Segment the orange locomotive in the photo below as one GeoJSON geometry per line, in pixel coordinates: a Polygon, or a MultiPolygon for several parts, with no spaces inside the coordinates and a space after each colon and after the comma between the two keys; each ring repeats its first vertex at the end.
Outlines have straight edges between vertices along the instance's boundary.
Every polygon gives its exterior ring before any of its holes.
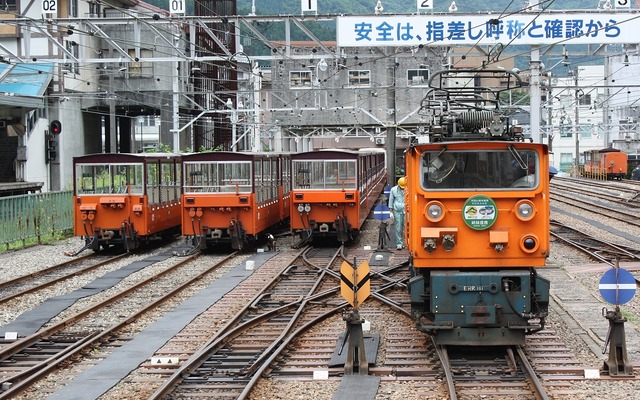
{"type": "Polygon", "coordinates": [[[289,217],[290,173],[289,154],[278,153],[206,152],[183,155],[183,190],[182,235],[192,237],[195,248],[203,248],[222,243],[231,244],[232,249],[243,250],[247,246],[255,243],[260,235],[276,225],[285,222],[289,217]]]}
{"type": "Polygon", "coordinates": [[[583,152],[584,158],[584,176],[588,178],[606,180],[620,180],[626,177],[628,168],[628,155],[620,150],[612,148],[606,148],[602,149],[583,152]]]}
{"type": "Polygon", "coordinates": [[[291,231],[299,233],[303,242],[312,241],[314,237],[336,237],[339,242],[347,242],[358,232],[382,191],[386,177],[385,153],[383,149],[363,149],[359,151],[341,150],[318,150],[291,155],[292,163],[293,179],[291,196],[292,200],[290,222],[291,231]]]}
{"type": "Polygon", "coordinates": [[[135,249],[148,240],[160,236],[169,236],[180,232],[180,155],[163,153],[141,153],[137,154],[105,153],[77,157],[73,158],[74,168],[74,234],[85,238],[85,246],[81,251],[87,248],[97,251],[101,247],[106,248],[112,245],[119,246],[128,251],[135,249]]]}
{"type": "Polygon", "coordinates": [[[406,152],[406,242],[409,250],[412,275],[409,285],[413,312],[420,330],[431,334],[439,345],[497,345],[524,344],[524,335],[543,329],[549,301],[549,281],[537,275],[535,268],[544,266],[549,250],[549,161],[547,145],[524,141],[519,127],[510,125],[500,112],[497,101],[486,95],[491,91],[474,86],[474,82],[486,82],[493,77],[509,88],[509,82],[520,83],[519,77],[511,72],[502,70],[448,70],[434,75],[430,83],[434,89],[422,103],[434,117],[429,134],[411,145],[406,152]],[[456,87],[453,82],[470,84],[456,87]],[[447,108],[438,115],[439,107],[447,108]]]}

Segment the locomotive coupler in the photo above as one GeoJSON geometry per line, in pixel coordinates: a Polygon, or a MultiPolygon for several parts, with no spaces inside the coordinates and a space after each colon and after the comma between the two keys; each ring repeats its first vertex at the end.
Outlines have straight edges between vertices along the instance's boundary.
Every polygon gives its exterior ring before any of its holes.
{"type": "Polygon", "coordinates": [[[604,317],[609,320],[609,329],[603,350],[604,355],[607,345],[609,345],[609,358],[604,363],[604,369],[608,371],[610,376],[621,377],[633,377],[633,366],[629,361],[627,355],[625,333],[624,328],[624,324],[627,320],[621,313],[619,306],[616,306],[615,311],[608,311],[604,307],[602,311],[604,317]]]}

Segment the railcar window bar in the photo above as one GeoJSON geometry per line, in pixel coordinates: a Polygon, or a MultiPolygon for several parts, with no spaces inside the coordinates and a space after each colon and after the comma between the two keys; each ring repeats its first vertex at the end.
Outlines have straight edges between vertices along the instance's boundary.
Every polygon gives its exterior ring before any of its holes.
{"type": "Polygon", "coordinates": [[[186,182],[184,189],[184,193],[197,193],[201,192],[216,193],[224,192],[231,193],[251,193],[252,189],[252,174],[250,161],[244,161],[240,162],[208,162],[184,163],[186,182]]]}
{"type": "Polygon", "coordinates": [[[356,160],[338,161],[319,160],[317,161],[294,161],[293,166],[296,176],[294,183],[294,189],[357,189],[356,170],[356,160]]]}
{"type": "Polygon", "coordinates": [[[76,187],[76,195],[97,194],[111,195],[124,194],[129,194],[140,195],[144,194],[143,164],[76,164],[78,181],[76,187]]]}

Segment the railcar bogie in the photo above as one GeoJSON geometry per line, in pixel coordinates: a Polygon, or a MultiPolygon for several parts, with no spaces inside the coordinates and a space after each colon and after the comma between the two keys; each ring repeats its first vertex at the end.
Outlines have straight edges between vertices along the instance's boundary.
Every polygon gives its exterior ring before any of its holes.
{"type": "Polygon", "coordinates": [[[292,183],[290,225],[291,230],[299,235],[302,242],[311,242],[314,238],[331,238],[343,243],[354,239],[382,191],[386,177],[385,151],[381,149],[363,149],[359,151],[343,150],[321,150],[292,154],[292,170],[294,174],[292,183]]]}
{"type": "Polygon", "coordinates": [[[85,246],[75,254],[85,249],[97,251],[101,248],[118,247],[130,252],[153,239],[170,236],[180,232],[180,155],[163,153],[142,153],[138,154],[107,153],[74,157],[74,235],[84,237],[85,246]]]}

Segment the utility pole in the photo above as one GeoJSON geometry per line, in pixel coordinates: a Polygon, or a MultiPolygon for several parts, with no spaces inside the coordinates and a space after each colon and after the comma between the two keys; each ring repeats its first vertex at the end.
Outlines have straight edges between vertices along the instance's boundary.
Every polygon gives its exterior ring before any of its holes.
{"type": "Polygon", "coordinates": [[[389,55],[390,51],[391,51],[389,47],[385,47],[385,55],[387,58],[389,75],[387,77],[387,125],[387,132],[386,136],[387,146],[387,169],[388,173],[387,182],[391,186],[395,185],[396,179],[395,173],[396,163],[396,147],[397,125],[396,94],[396,74],[397,62],[396,58],[389,55]]]}
{"type": "Polygon", "coordinates": [[[580,145],[579,144],[579,113],[580,99],[578,83],[578,67],[576,66],[573,70],[575,90],[575,110],[574,123],[575,145],[575,154],[576,152],[575,161],[575,177],[579,176],[580,145]]]}
{"type": "Polygon", "coordinates": [[[531,54],[530,67],[531,74],[530,81],[530,120],[531,137],[534,143],[542,143],[542,136],[540,130],[541,102],[540,75],[540,52],[538,46],[532,46],[531,54]]]}

